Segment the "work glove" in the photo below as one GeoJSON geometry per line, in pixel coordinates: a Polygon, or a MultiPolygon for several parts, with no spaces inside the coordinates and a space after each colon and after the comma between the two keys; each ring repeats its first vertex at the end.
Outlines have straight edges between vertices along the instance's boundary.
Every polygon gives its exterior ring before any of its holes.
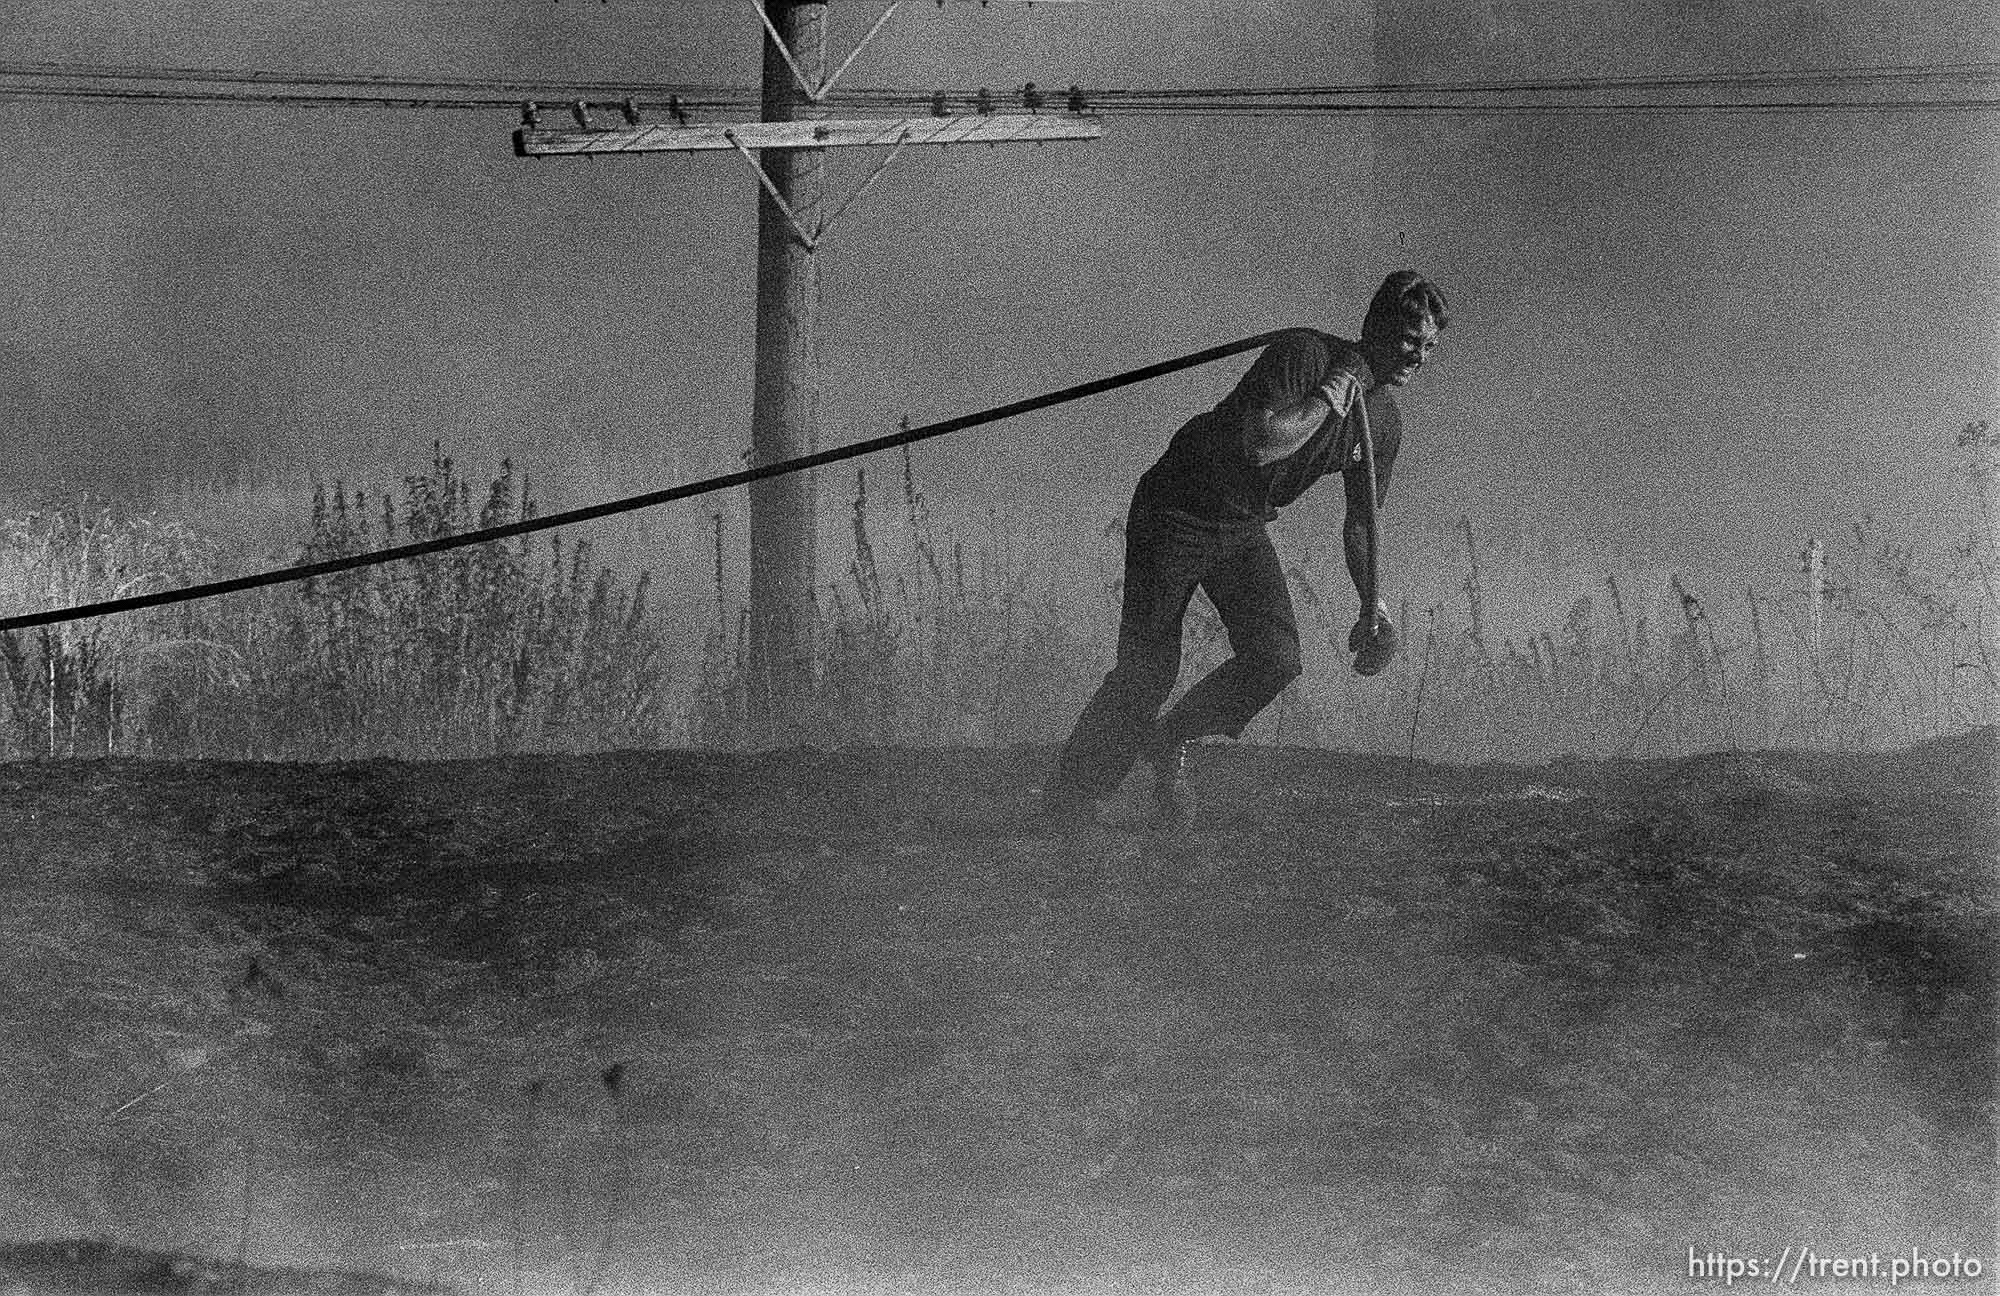
{"type": "Polygon", "coordinates": [[[1357,621],[1348,638],[1348,650],[1356,655],[1353,668],[1358,675],[1373,676],[1387,666],[1399,649],[1399,636],[1388,615],[1386,605],[1378,602],[1372,614],[1364,614],[1357,621]]]}

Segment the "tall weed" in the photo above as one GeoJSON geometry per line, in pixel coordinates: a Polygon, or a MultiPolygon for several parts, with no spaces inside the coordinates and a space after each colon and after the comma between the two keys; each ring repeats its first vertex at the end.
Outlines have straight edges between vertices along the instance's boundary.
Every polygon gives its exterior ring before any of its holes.
{"type": "MultiPolygon", "coordinates": [[[[9,678],[8,756],[65,756],[114,754],[293,759],[375,756],[434,757],[649,745],[685,740],[664,705],[670,663],[648,609],[648,576],[629,582],[594,562],[590,544],[527,536],[122,618],[80,622],[1,640],[9,678]]],[[[192,583],[212,576],[208,550],[184,527],[106,510],[32,517],[9,530],[4,560],[13,611],[192,583]]],[[[370,497],[339,483],[316,492],[297,561],[302,564],[535,516],[535,504],[507,462],[478,499],[449,458],[436,448],[425,471],[405,477],[400,497],[370,497]]]]}
{"type": "MultiPolygon", "coordinates": [[[[1117,622],[1120,526],[1104,529],[1099,585],[1083,598],[1056,588],[1030,542],[993,515],[975,536],[933,517],[908,452],[889,493],[862,467],[853,479],[846,572],[820,588],[807,695],[774,723],[747,666],[747,612],[725,583],[731,538],[716,512],[713,621],[698,655],[669,649],[686,639],[649,607],[650,575],[629,580],[596,561],[589,539],[531,535],[209,601],[1,636],[0,755],[29,758],[123,754],[300,759],[460,756],[609,747],[1052,743],[1060,739],[1110,662],[1117,622]]],[[[1956,438],[1969,502],[1961,533],[1921,546],[1874,518],[1860,519],[1835,553],[1814,544],[1797,588],[1711,591],[1678,574],[1650,592],[1606,576],[1602,593],[1575,598],[1560,621],[1514,639],[1495,635],[1487,609],[1507,578],[1481,554],[1476,520],[1461,518],[1466,564],[1462,603],[1400,608],[1408,651],[1388,675],[1356,680],[1341,649],[1352,599],[1289,567],[1309,671],[1252,726],[1248,740],[1330,746],[1452,761],[1676,754],[1716,748],[1889,746],[2000,721],[2000,560],[1994,530],[2000,442],[1982,422],[1956,438]]],[[[14,521],[0,535],[0,612],[59,606],[200,581],[213,575],[215,548],[182,524],[92,506],[14,521]]],[[[534,517],[537,505],[510,462],[477,490],[439,447],[392,495],[333,485],[315,492],[295,560],[302,563],[534,517]]],[[[1187,619],[1185,681],[1227,658],[1227,635],[1213,609],[1198,596],[1187,619]]]]}

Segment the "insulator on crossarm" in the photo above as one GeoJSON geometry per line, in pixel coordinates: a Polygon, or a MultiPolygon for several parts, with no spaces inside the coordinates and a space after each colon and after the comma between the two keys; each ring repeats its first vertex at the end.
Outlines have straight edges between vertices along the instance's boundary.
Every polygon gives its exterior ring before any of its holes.
{"type": "Polygon", "coordinates": [[[1021,92],[1021,101],[1024,108],[1031,113],[1038,113],[1044,101],[1044,97],[1034,82],[1030,81],[1025,84],[1021,92]]]}
{"type": "Polygon", "coordinates": [[[677,95],[670,95],[668,107],[671,116],[677,125],[683,126],[688,125],[690,120],[688,112],[677,95]]]}
{"type": "Polygon", "coordinates": [[[1072,84],[1067,93],[1067,110],[1071,113],[1077,115],[1085,115],[1089,110],[1089,106],[1079,84],[1072,84]]]}
{"type": "Polygon", "coordinates": [[[622,105],[622,113],[628,126],[639,126],[641,118],[640,109],[635,99],[628,97],[622,105]]]}
{"type": "Polygon", "coordinates": [[[975,100],[976,111],[982,115],[991,115],[994,110],[993,98],[989,89],[982,86],[978,91],[975,100]]]}
{"type": "Polygon", "coordinates": [[[930,112],[933,117],[941,118],[951,116],[945,94],[941,91],[937,91],[932,97],[930,103],[930,112]]]}
{"type": "Polygon", "coordinates": [[[571,107],[571,113],[579,128],[587,130],[592,128],[588,104],[580,100],[573,103],[571,107]]]}
{"type": "Polygon", "coordinates": [[[522,109],[521,125],[528,129],[540,129],[540,112],[539,105],[535,102],[531,101],[523,104],[522,109]]]}

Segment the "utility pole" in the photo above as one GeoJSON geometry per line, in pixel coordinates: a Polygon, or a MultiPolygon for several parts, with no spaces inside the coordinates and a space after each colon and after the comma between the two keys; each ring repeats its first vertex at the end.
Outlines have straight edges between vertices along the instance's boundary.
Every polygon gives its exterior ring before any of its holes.
{"type": "MultiPolygon", "coordinates": [[[[752,422],[752,464],[760,466],[808,454],[817,448],[819,279],[815,247],[800,236],[798,227],[816,228],[821,217],[825,164],[823,148],[762,150],[759,162],[767,182],[759,196],[756,337],[752,422]]],[[[815,649],[818,497],[816,473],[809,470],[755,483],[750,486],[750,689],[763,733],[793,714],[808,688],[815,649]]],[[[825,67],[825,0],[761,0],[767,19],[762,61],[761,104],[765,123],[825,119],[824,103],[808,97],[808,88],[822,84],[825,67]]]]}
{"type": "MultiPolygon", "coordinates": [[[[1041,112],[1044,101],[1029,82],[1019,93],[1024,113],[995,113],[990,90],[952,99],[937,91],[925,117],[829,120],[825,99],[904,0],[893,0],[839,66],[826,74],[826,0],[747,0],[764,28],[760,122],[729,125],[695,121],[677,95],[666,104],[617,103],[623,124],[595,124],[589,102],[571,105],[576,127],[544,128],[538,104],[525,104],[514,148],[520,156],[734,150],[749,162],[759,183],[756,337],[751,446],[752,463],[760,467],[809,454],[817,448],[819,279],[815,250],[831,225],[877,181],[905,146],[1032,143],[1100,138],[1103,127],[1078,90],[1072,89],[1065,112],[1041,112]],[[824,210],[825,149],[851,146],[888,147],[889,153],[868,177],[829,213],[824,210]],[[666,107],[670,122],[641,123],[642,109],[666,107]]],[[[809,470],[753,483],[750,488],[750,716],[752,732],[767,738],[785,734],[809,690],[814,665],[817,499],[815,480],[809,470]]]]}

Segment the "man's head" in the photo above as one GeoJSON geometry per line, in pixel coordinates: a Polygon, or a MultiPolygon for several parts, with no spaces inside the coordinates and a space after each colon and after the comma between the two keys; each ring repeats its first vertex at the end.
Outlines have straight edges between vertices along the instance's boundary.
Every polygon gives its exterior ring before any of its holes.
{"type": "Polygon", "coordinates": [[[1422,365],[1449,321],[1446,303],[1440,291],[1414,270],[1400,270],[1389,275],[1374,295],[1363,322],[1361,348],[1378,383],[1391,387],[1404,385],[1422,365]]]}

